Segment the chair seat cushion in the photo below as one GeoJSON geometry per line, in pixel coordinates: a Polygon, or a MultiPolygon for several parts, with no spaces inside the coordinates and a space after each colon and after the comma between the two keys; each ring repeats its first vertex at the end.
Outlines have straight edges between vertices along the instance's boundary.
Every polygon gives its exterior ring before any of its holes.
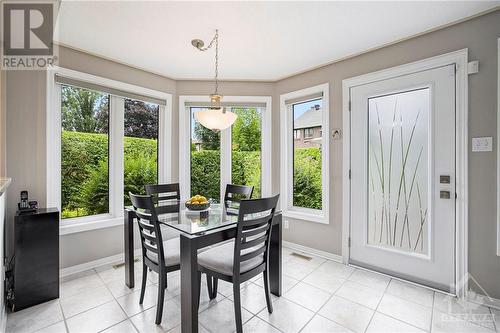
{"type": "MultiPolygon", "coordinates": [[[[198,264],[203,267],[216,272],[231,276],[233,275],[233,269],[234,245],[234,240],[222,244],[209,249],[198,255],[198,264]]],[[[240,264],[240,274],[244,273],[258,266],[264,262],[263,253],[249,260],[243,261],[240,264]]],[[[253,250],[255,250],[252,248],[242,251],[242,255],[253,250]]]]}
{"type": "MultiPolygon", "coordinates": [[[[179,236],[174,238],[170,239],[163,242],[163,246],[165,262],[166,266],[171,266],[180,264],[180,240],[179,236]]],[[[147,257],[154,262],[158,263],[157,255],[149,251],[147,253],[147,257]]]]}

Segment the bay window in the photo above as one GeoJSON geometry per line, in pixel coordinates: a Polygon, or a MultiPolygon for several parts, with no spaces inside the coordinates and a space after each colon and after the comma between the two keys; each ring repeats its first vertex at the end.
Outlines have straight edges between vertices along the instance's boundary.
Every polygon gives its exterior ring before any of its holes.
{"type": "Polygon", "coordinates": [[[168,181],[170,169],[168,165],[170,149],[165,131],[170,117],[171,95],[91,75],[60,68],[48,70],[47,141],[47,205],[61,208],[61,234],[93,229],[122,223],[124,206],[129,205],[128,192],[144,194],[144,184],[168,181]]]}

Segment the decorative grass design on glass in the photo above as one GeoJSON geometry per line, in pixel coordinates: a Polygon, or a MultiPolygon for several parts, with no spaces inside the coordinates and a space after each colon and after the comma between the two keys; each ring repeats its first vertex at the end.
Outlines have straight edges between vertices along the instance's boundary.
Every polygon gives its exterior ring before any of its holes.
{"type": "Polygon", "coordinates": [[[369,136],[368,167],[368,243],[374,245],[393,248],[409,252],[416,252],[422,254],[428,254],[428,233],[429,229],[428,208],[428,144],[430,101],[429,88],[415,90],[370,98],[368,104],[368,130],[369,136]]]}

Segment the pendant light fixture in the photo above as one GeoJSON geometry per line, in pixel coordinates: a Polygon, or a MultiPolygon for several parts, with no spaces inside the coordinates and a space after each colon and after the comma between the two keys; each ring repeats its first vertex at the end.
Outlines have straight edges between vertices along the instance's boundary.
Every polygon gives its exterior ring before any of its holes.
{"type": "Polygon", "coordinates": [[[210,107],[195,113],[195,119],[205,127],[214,131],[221,131],[231,126],[235,122],[237,115],[230,111],[226,111],[221,102],[222,97],[218,92],[218,47],[219,39],[218,30],[216,30],[215,35],[207,47],[204,47],[204,42],[199,39],[192,39],[191,44],[200,51],[204,52],[211,48],[215,45],[215,88],[214,93],[210,95],[210,107]]]}

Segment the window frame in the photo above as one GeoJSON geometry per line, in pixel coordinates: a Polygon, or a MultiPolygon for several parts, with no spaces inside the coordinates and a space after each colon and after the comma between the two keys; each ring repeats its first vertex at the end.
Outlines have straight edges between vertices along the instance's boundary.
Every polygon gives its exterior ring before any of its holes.
{"type": "Polygon", "coordinates": [[[283,94],[280,95],[280,118],[281,126],[280,130],[281,148],[280,170],[281,174],[280,197],[280,205],[284,217],[292,218],[324,224],[329,224],[329,195],[330,191],[329,166],[329,160],[330,140],[329,135],[322,136],[321,144],[322,164],[322,210],[293,206],[293,171],[294,165],[293,161],[294,151],[293,147],[294,143],[293,128],[293,104],[297,104],[296,99],[304,98],[304,101],[309,101],[308,97],[322,92],[322,133],[330,134],[329,127],[329,82],[315,86],[283,94]],[[295,100],[293,103],[286,104],[286,100],[295,100]]]}
{"type": "MultiPolygon", "coordinates": [[[[261,133],[261,197],[272,196],[272,185],[271,181],[272,163],[272,134],[271,130],[272,122],[272,96],[224,96],[222,100],[226,103],[235,103],[239,104],[250,103],[265,103],[266,106],[262,108],[261,133]]],[[[179,98],[179,179],[180,183],[181,199],[185,200],[189,198],[191,191],[191,157],[190,144],[191,140],[190,107],[186,103],[205,103],[210,104],[210,100],[208,96],[193,95],[181,95],[179,98]]],[[[220,199],[222,203],[226,185],[231,183],[232,171],[232,166],[231,127],[221,131],[221,137],[220,150],[221,154],[220,165],[220,199]]]]}
{"type": "Polygon", "coordinates": [[[292,130],[294,131],[294,140],[300,140],[301,138],[301,134],[300,136],[301,129],[296,129],[292,130]]]}
{"type": "MultiPolygon", "coordinates": [[[[55,82],[55,75],[95,84],[148,97],[164,100],[166,105],[160,105],[159,114],[158,145],[158,179],[160,183],[167,182],[171,180],[171,135],[172,95],[170,94],[122,82],[55,66],[47,69],[46,130],[47,149],[46,154],[46,174],[47,184],[46,197],[48,207],[56,207],[61,211],[61,85],[55,82]]],[[[63,220],[60,215],[60,235],[104,228],[123,224],[124,206],[123,200],[124,180],[124,97],[109,95],[110,112],[109,117],[109,209],[108,213],[82,217],[68,218],[63,220]]]]}

